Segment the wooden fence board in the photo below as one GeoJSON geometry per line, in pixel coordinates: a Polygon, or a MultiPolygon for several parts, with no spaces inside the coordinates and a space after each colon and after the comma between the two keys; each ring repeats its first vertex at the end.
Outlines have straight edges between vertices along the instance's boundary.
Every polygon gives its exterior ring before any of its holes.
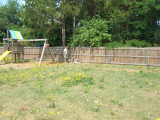
{"type": "MultiPolygon", "coordinates": [[[[160,66],[160,48],[156,47],[146,48],[116,48],[111,50],[104,48],[106,47],[95,48],[97,47],[92,48],[88,47],[74,47],[76,48],[71,48],[67,51],[69,51],[69,58],[68,56],[69,61],[73,61],[73,59],[78,59],[81,61],[79,62],[90,63],[94,63],[113,64],[117,64],[136,65],[145,65],[160,66]]],[[[27,59],[33,59],[33,57],[39,59],[42,51],[42,48],[40,47],[25,47],[24,50],[24,54],[25,54],[24,58],[27,59]]],[[[60,62],[64,61],[63,58],[63,47],[51,47],[51,50],[54,56],[55,60],[56,61],[60,62]]],[[[49,51],[46,47],[44,54],[44,58],[48,58],[51,57],[49,53],[49,51]]],[[[1,55],[4,51],[3,47],[0,47],[0,53],[1,55]]],[[[10,55],[7,57],[11,57],[10,55]]]]}

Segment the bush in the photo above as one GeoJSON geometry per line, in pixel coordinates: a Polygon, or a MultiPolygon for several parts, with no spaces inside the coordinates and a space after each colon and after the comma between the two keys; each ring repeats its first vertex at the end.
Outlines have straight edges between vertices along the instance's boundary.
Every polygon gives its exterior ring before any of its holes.
{"type": "Polygon", "coordinates": [[[132,39],[134,40],[128,40],[124,42],[126,43],[123,44],[119,42],[116,41],[108,43],[105,45],[107,49],[117,48],[122,47],[149,47],[153,46],[149,43],[143,40],[144,41],[141,41],[137,39],[132,39]]]}
{"type": "Polygon", "coordinates": [[[114,42],[107,43],[106,45],[105,45],[107,49],[118,48],[119,47],[123,47],[124,45],[122,43],[114,41],[114,42]]]}
{"type": "Polygon", "coordinates": [[[93,19],[89,20],[84,20],[80,21],[81,25],[81,26],[77,28],[76,35],[75,34],[72,38],[72,40],[70,44],[72,46],[84,46],[88,47],[90,46],[95,47],[99,47],[106,43],[106,42],[110,42],[111,40],[111,36],[108,32],[108,21],[105,20],[99,17],[98,18],[94,17],[93,19]]]}
{"type": "Polygon", "coordinates": [[[138,39],[132,39],[134,40],[130,40],[126,41],[126,45],[128,46],[137,47],[151,47],[152,45],[144,40],[142,41],[141,41],[138,39]]]}

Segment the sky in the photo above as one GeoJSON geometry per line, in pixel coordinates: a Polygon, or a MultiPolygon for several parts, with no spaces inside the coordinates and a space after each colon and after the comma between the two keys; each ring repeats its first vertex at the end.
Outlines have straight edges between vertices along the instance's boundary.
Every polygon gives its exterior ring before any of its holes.
{"type": "MultiPolygon", "coordinates": [[[[8,0],[0,0],[0,5],[5,5],[6,4],[8,0]]],[[[24,4],[24,0],[19,0],[17,1],[21,4],[24,4]]]]}
{"type": "Polygon", "coordinates": [[[0,0],[0,4],[4,5],[5,3],[6,5],[7,0],[0,0]]]}

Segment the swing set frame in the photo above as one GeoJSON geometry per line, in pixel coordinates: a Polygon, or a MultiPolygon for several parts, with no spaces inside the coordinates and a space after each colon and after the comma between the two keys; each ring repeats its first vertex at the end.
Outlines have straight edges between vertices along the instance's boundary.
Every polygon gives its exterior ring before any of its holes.
{"type": "MultiPolygon", "coordinates": [[[[44,43],[41,55],[39,63],[39,67],[41,64],[41,63],[44,53],[46,47],[48,47],[50,54],[53,60],[53,64],[54,62],[54,57],[51,50],[49,46],[46,46],[48,43],[47,39],[31,39],[25,40],[21,39],[20,41],[19,39],[15,41],[19,42],[23,42],[24,45],[24,42],[31,42],[40,41],[44,41],[44,43]]],[[[14,49],[13,48],[13,44],[15,39],[11,38],[5,38],[3,40],[5,44],[5,41],[11,41],[12,45],[11,43],[11,50],[12,60],[12,64],[13,62],[13,56],[14,52],[13,54],[14,49]]],[[[24,63],[24,59],[23,57],[23,61],[24,63]]],[[[8,35],[6,36],[8,37],[8,35]]],[[[23,52],[23,54],[24,54],[24,53],[23,52]]],[[[23,56],[24,58],[24,55],[23,56]]]]}

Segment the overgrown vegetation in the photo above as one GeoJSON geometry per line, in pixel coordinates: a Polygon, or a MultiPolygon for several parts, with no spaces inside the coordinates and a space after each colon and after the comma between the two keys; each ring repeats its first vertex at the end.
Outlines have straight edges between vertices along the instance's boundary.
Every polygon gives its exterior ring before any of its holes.
{"type": "Polygon", "coordinates": [[[48,38],[50,44],[53,46],[69,45],[74,46],[132,46],[139,47],[160,46],[160,4],[159,0],[140,0],[142,1],[134,0],[71,0],[47,0],[43,1],[31,0],[24,0],[26,4],[21,4],[16,0],[9,0],[6,4],[0,6],[0,41],[2,41],[2,34],[8,29],[18,30],[22,32],[23,36],[28,39],[33,38],[48,38]]]}
{"type": "Polygon", "coordinates": [[[152,45],[144,40],[142,41],[135,39],[133,40],[128,40],[123,43],[115,41],[114,42],[106,43],[106,45],[105,46],[110,49],[114,48],[123,47],[151,47],[152,45]]]}
{"type": "Polygon", "coordinates": [[[74,73],[73,72],[71,76],[63,76],[61,79],[62,82],[63,80],[62,85],[63,86],[70,87],[74,85],[78,85],[78,84],[82,83],[86,86],[91,85],[93,85],[93,78],[81,73],[80,74],[74,73]]]}
{"type": "Polygon", "coordinates": [[[43,120],[41,119],[50,120],[74,120],[79,119],[88,120],[88,118],[95,120],[100,120],[107,119],[109,120],[118,119],[125,120],[123,119],[136,120],[155,120],[159,118],[159,110],[160,102],[159,104],[160,94],[160,82],[159,80],[160,68],[156,67],[132,66],[103,65],[97,64],[83,64],[79,65],[71,64],[57,64],[53,65],[36,68],[21,69],[19,70],[12,67],[8,69],[4,69],[0,68],[0,119],[4,120],[8,119],[27,120],[35,119],[43,120]]]}
{"type": "Polygon", "coordinates": [[[94,17],[93,19],[89,20],[84,20],[80,21],[80,27],[77,27],[76,35],[73,35],[72,41],[71,42],[71,46],[89,46],[96,47],[94,46],[98,47],[102,46],[106,43],[110,42],[111,40],[111,36],[108,32],[108,23],[107,21],[103,19],[98,16],[96,17],[98,18],[94,17]]]}

